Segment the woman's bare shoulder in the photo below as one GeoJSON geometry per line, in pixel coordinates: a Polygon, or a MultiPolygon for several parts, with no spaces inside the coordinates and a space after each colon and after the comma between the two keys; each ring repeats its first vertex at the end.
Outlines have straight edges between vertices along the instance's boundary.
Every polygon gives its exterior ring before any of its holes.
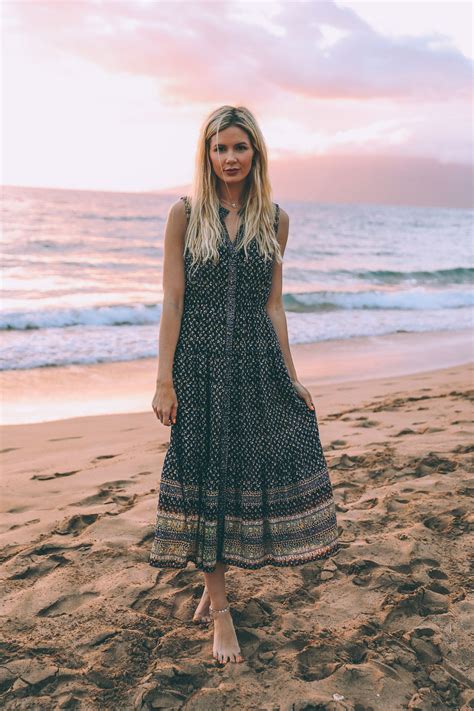
{"type": "Polygon", "coordinates": [[[289,223],[289,216],[287,212],[280,206],[280,222],[283,222],[284,225],[288,225],[289,223]]]}
{"type": "Polygon", "coordinates": [[[181,196],[170,205],[169,210],[169,214],[175,217],[185,217],[186,213],[186,206],[184,198],[186,196],[181,196]]]}

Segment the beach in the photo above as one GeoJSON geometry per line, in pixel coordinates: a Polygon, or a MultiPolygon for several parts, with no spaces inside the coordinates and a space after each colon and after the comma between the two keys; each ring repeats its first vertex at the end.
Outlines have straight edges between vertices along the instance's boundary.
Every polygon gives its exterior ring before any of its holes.
{"type": "Polygon", "coordinates": [[[4,372],[5,413],[10,401],[17,423],[2,426],[2,623],[5,651],[1,669],[2,706],[6,709],[259,709],[267,711],[302,711],[312,709],[467,709],[472,693],[469,644],[468,535],[472,525],[472,409],[473,375],[468,334],[417,333],[347,341],[295,344],[291,348],[299,379],[311,391],[335,496],[341,547],[332,558],[289,568],[267,566],[254,572],[231,566],[226,577],[234,622],[245,662],[218,667],[212,658],[212,629],[193,626],[190,619],[202,593],[204,577],[191,562],[185,569],[156,569],[147,564],[156,512],[159,476],[171,433],[146,406],[156,374],[154,360],[82,366],[83,370],[43,369],[27,393],[19,386],[21,371],[4,372]],[[71,417],[71,403],[86,402],[91,392],[109,413],[71,417]],[[127,411],[124,391],[135,391],[127,411]],[[13,410],[15,388],[22,399],[13,410]],[[64,419],[50,419],[59,411],[64,419]]]}

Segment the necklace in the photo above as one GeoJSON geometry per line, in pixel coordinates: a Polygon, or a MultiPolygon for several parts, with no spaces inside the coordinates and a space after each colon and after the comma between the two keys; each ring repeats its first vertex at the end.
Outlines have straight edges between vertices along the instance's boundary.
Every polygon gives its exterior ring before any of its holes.
{"type": "Polygon", "coordinates": [[[237,203],[235,202],[230,202],[223,199],[221,199],[221,202],[225,203],[232,206],[233,208],[237,208],[237,203]]]}

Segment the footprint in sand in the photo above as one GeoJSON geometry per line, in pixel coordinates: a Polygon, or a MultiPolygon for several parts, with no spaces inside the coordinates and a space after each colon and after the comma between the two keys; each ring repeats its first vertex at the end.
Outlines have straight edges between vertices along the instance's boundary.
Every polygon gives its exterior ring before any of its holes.
{"type": "Polygon", "coordinates": [[[433,592],[437,593],[441,595],[450,595],[452,591],[448,588],[435,581],[429,585],[427,589],[433,592]]]}
{"type": "Polygon", "coordinates": [[[236,623],[239,627],[252,628],[259,628],[268,626],[272,621],[274,617],[272,613],[273,609],[271,605],[260,599],[251,598],[246,604],[244,608],[241,612],[235,612],[235,619],[236,623]]]}
{"type": "Polygon", "coordinates": [[[449,396],[458,397],[465,399],[470,400],[474,399],[474,390],[462,391],[457,391],[455,390],[448,393],[449,396]]]}
{"type": "Polygon", "coordinates": [[[349,566],[347,570],[348,575],[355,575],[351,582],[355,585],[361,587],[367,587],[371,582],[373,571],[381,566],[378,563],[369,559],[360,559],[352,562],[349,566]]]}
{"type": "Polygon", "coordinates": [[[457,469],[458,463],[449,459],[440,457],[434,452],[430,452],[420,460],[415,460],[410,464],[415,466],[415,472],[417,477],[422,477],[431,474],[435,472],[445,474],[449,473],[457,469]]]}
{"type": "MultiPolygon", "coordinates": [[[[189,621],[197,604],[197,600],[192,595],[192,584],[188,584],[179,590],[175,591],[171,599],[170,598],[171,608],[168,614],[172,617],[181,621],[189,621]]],[[[200,599],[201,595],[197,598],[200,599]]]]}
{"type": "Polygon", "coordinates": [[[65,520],[55,528],[53,532],[60,535],[77,535],[86,528],[91,525],[99,518],[99,514],[95,513],[90,514],[74,515],[73,516],[65,520]]]}
{"type": "Polygon", "coordinates": [[[443,571],[436,568],[433,568],[428,571],[428,576],[433,579],[438,580],[446,580],[448,579],[448,575],[443,571]]]}
{"type": "Polygon", "coordinates": [[[336,469],[350,469],[354,468],[357,464],[361,463],[360,457],[356,456],[351,456],[343,453],[340,457],[335,457],[331,462],[331,468],[336,469]]]}
{"type": "Polygon", "coordinates": [[[66,436],[68,437],[52,438],[48,439],[48,441],[52,442],[70,440],[77,439],[81,439],[84,437],[80,436],[66,436]]]}
{"type": "Polygon", "coordinates": [[[472,531],[472,523],[471,523],[468,509],[459,507],[442,513],[428,517],[422,521],[424,526],[433,531],[444,534],[450,534],[453,536],[458,536],[472,531]]]}
{"type": "Polygon", "coordinates": [[[92,599],[98,597],[99,593],[90,591],[92,592],[86,592],[63,596],[50,605],[38,611],[37,615],[41,617],[50,616],[55,616],[67,613],[73,612],[78,609],[78,608],[92,599]]]}
{"type": "Polygon", "coordinates": [[[451,451],[454,453],[470,453],[474,451],[474,445],[458,445],[451,451]]]}
{"type": "Polygon", "coordinates": [[[95,494],[88,496],[80,501],[74,502],[73,506],[90,506],[98,504],[110,504],[115,503],[111,497],[111,489],[106,486],[99,488],[99,491],[95,494]]]}
{"type": "Polygon", "coordinates": [[[319,639],[316,643],[310,643],[300,652],[296,655],[297,665],[296,676],[304,681],[318,681],[327,678],[336,672],[338,668],[342,666],[344,662],[339,657],[337,653],[336,646],[319,639]]]}
{"type": "Polygon", "coordinates": [[[42,544],[38,546],[23,550],[21,555],[30,556],[43,556],[52,553],[57,553],[60,551],[75,551],[86,550],[92,547],[92,543],[81,542],[76,544],[68,545],[62,545],[47,543],[42,544]]]}
{"type": "Polygon", "coordinates": [[[0,454],[7,453],[9,452],[18,450],[20,448],[14,447],[9,447],[11,448],[7,448],[0,450],[0,454]]]}
{"type": "Polygon", "coordinates": [[[105,454],[103,455],[99,455],[92,460],[93,461],[107,459],[113,458],[119,455],[115,454],[105,454]]]}
{"type": "Polygon", "coordinates": [[[108,488],[115,489],[121,489],[126,488],[127,485],[135,483],[130,479],[125,479],[127,480],[115,480],[104,483],[103,486],[107,486],[108,488]]]}
{"type": "Polygon", "coordinates": [[[38,523],[42,520],[38,518],[34,519],[31,519],[20,524],[15,524],[9,527],[9,531],[20,528],[30,525],[38,523]]]}
{"type": "Polygon", "coordinates": [[[356,502],[350,506],[350,510],[369,510],[373,508],[378,505],[379,501],[377,498],[373,497],[359,502],[356,502]]]}
{"type": "Polygon", "coordinates": [[[364,418],[355,418],[358,420],[362,420],[361,422],[355,423],[352,425],[355,427],[363,427],[365,428],[376,427],[380,425],[380,422],[363,417],[364,418]]]}
{"type": "Polygon", "coordinates": [[[348,444],[345,440],[337,439],[339,440],[334,440],[330,442],[327,448],[330,449],[337,449],[344,448],[348,446],[348,444]]]}
{"type": "Polygon", "coordinates": [[[70,470],[72,471],[60,472],[56,472],[49,474],[41,474],[32,476],[30,480],[35,480],[44,481],[53,479],[58,478],[71,476],[81,471],[79,470],[70,470]]]}
{"type": "Polygon", "coordinates": [[[426,617],[430,615],[444,614],[448,611],[449,603],[449,598],[446,596],[425,588],[422,584],[417,584],[416,589],[413,589],[415,582],[410,590],[407,585],[406,592],[400,589],[383,622],[385,627],[399,621],[402,618],[417,617],[426,617]]]}
{"type": "Polygon", "coordinates": [[[62,555],[58,554],[53,554],[36,564],[24,566],[22,561],[16,561],[14,565],[19,564],[21,567],[13,572],[8,578],[11,580],[23,580],[21,579],[33,580],[41,577],[60,566],[68,565],[71,561],[62,555]]]}
{"type": "MultiPolygon", "coordinates": [[[[124,497],[117,496],[116,492],[125,489],[128,484],[133,484],[132,478],[128,480],[118,480],[107,482],[101,485],[96,493],[74,503],[75,506],[87,506],[99,504],[104,504],[121,503],[120,499],[124,497]]],[[[131,497],[126,497],[128,501],[131,497]]]]}

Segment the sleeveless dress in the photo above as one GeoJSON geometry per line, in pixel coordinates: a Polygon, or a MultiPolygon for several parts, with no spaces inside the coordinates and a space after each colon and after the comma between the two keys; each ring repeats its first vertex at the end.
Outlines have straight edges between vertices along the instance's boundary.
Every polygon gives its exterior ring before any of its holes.
{"type": "MultiPolygon", "coordinates": [[[[307,406],[292,384],[272,322],[265,309],[272,282],[272,262],[260,255],[255,239],[248,246],[248,256],[238,247],[244,231],[242,221],[234,241],[230,239],[224,219],[229,211],[222,206],[218,209],[223,231],[218,264],[208,262],[190,269],[191,257],[187,251],[184,257],[185,279],[184,309],[173,362],[172,378],[178,402],[176,423],[170,426],[170,440],[163,464],[159,488],[157,516],[149,562],[153,567],[184,568],[190,560],[202,571],[213,572],[217,561],[242,568],[256,569],[266,565],[294,566],[333,555],[339,548],[334,497],[326,462],[320,441],[316,412],[307,406]]],[[[190,198],[182,195],[188,220],[191,208],[190,198]]],[[[275,203],[275,234],[278,229],[280,209],[275,203]]]]}

